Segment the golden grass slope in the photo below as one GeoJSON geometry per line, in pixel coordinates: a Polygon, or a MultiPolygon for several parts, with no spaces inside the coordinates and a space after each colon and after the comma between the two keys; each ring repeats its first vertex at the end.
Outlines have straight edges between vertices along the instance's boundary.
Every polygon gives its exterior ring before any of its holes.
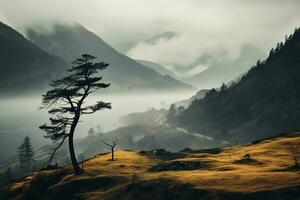
{"type": "MultiPolygon", "coordinates": [[[[61,169],[41,171],[32,173],[23,179],[10,184],[2,188],[0,195],[3,199],[107,199],[134,199],[137,194],[140,199],[152,199],[148,197],[155,194],[158,195],[155,199],[164,199],[169,196],[161,193],[174,191],[175,198],[180,199],[193,199],[187,194],[179,193],[176,191],[172,190],[173,184],[189,193],[191,190],[194,194],[194,199],[201,199],[201,195],[205,190],[215,195],[209,195],[202,199],[254,199],[256,194],[271,194],[272,191],[285,191],[286,188],[295,188],[292,193],[300,196],[300,170],[294,169],[294,162],[289,148],[290,144],[300,144],[300,132],[296,132],[289,135],[262,141],[254,144],[243,146],[236,146],[222,149],[220,153],[215,154],[205,153],[182,153],[181,158],[164,161],[160,155],[156,155],[149,153],[141,153],[129,151],[116,151],[116,161],[110,161],[110,154],[99,155],[83,163],[85,174],[78,176],[73,176],[71,166],[66,166],[61,169]],[[167,163],[171,165],[175,162],[186,163],[206,163],[207,165],[194,170],[174,170],[152,171],[147,169],[167,163]],[[150,183],[155,186],[153,190],[145,190],[139,191],[140,187],[144,187],[145,183],[150,183]],[[251,155],[249,159],[244,159],[247,154],[251,155]],[[166,187],[164,180],[171,184],[166,187]],[[224,194],[233,194],[230,198],[224,194]],[[159,190],[161,187],[166,189],[159,190]]],[[[294,199],[289,197],[286,199],[294,199]]]]}
{"type": "Polygon", "coordinates": [[[272,190],[292,186],[300,185],[300,171],[289,170],[294,164],[293,158],[289,149],[289,144],[300,144],[300,140],[299,133],[294,133],[293,137],[282,137],[270,140],[266,140],[257,144],[245,146],[235,146],[230,148],[226,148],[220,153],[215,155],[207,154],[194,154],[186,158],[177,159],[183,161],[198,161],[211,163],[211,167],[203,170],[183,171],[172,171],[156,173],[148,173],[142,176],[147,179],[166,178],[186,183],[192,184],[195,188],[204,189],[216,189],[237,192],[254,192],[266,190],[272,190]],[[250,155],[253,161],[247,163],[236,162],[243,159],[246,154],[250,155]]]}

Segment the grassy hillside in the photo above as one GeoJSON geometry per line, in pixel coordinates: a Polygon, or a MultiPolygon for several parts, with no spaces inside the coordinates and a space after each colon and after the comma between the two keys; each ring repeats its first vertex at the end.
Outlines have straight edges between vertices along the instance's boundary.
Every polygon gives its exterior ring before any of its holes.
{"type": "Polygon", "coordinates": [[[158,199],[204,199],[208,200],[219,199],[290,199],[300,199],[300,171],[294,167],[294,161],[289,148],[291,144],[300,144],[300,132],[294,133],[244,146],[237,146],[221,149],[192,151],[188,150],[178,153],[174,153],[150,151],[145,152],[117,151],[115,161],[110,161],[110,154],[99,155],[83,163],[85,173],[80,176],[73,176],[70,165],[59,169],[47,170],[32,173],[23,179],[16,181],[5,186],[1,189],[0,196],[3,199],[103,199],[111,200],[116,199],[139,199],[143,200],[158,199]]]}

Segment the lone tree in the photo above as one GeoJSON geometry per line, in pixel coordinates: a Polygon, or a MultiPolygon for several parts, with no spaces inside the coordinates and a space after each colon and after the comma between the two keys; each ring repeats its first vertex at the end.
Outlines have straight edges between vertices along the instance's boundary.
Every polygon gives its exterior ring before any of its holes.
{"type": "Polygon", "coordinates": [[[118,139],[114,139],[116,140],[112,140],[107,142],[103,140],[101,140],[103,143],[104,144],[108,147],[109,150],[110,148],[112,159],[110,160],[114,161],[115,160],[114,155],[115,148],[118,144],[118,139]]]}
{"type": "Polygon", "coordinates": [[[30,138],[27,136],[26,136],[23,142],[18,149],[18,154],[19,162],[21,167],[26,170],[30,170],[31,168],[31,163],[33,160],[34,152],[31,143],[30,138]]]}
{"type": "Polygon", "coordinates": [[[49,160],[50,163],[57,150],[61,147],[67,137],[68,139],[70,156],[74,172],[77,175],[83,172],[77,162],[74,148],[73,139],[76,127],[82,115],[95,113],[97,111],[104,109],[111,109],[111,104],[99,101],[92,105],[86,105],[85,100],[90,94],[101,88],[107,88],[111,84],[101,83],[102,78],[98,72],[105,69],[110,64],[103,62],[92,62],[97,58],[94,56],[85,54],[71,63],[74,65],[69,69],[68,68],[69,75],[59,80],[53,81],[50,85],[54,88],[43,95],[41,108],[49,109],[48,113],[55,116],[50,117],[50,125],[46,124],[39,127],[46,132],[45,138],[51,138],[54,142],[59,141],[61,142],[52,150],[54,150],[49,160]]]}

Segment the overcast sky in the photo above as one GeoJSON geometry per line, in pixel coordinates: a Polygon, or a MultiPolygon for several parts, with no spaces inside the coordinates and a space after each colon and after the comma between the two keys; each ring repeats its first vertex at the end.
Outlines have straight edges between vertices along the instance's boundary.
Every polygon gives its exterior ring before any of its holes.
{"type": "Polygon", "coordinates": [[[183,67],[194,65],[203,54],[222,54],[225,50],[228,59],[233,59],[238,56],[242,46],[249,44],[256,46],[266,52],[279,41],[283,40],[286,34],[291,34],[295,28],[300,26],[300,0],[294,0],[169,0],[0,0],[0,20],[23,32],[26,27],[38,24],[48,24],[52,22],[78,22],[97,34],[118,50],[134,58],[151,60],[166,65],[179,65],[183,67]]]}

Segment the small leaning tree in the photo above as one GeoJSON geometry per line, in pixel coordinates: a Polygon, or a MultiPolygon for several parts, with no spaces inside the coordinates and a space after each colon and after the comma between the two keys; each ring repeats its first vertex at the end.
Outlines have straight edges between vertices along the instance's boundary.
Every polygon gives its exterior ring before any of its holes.
{"type": "Polygon", "coordinates": [[[109,142],[107,142],[103,140],[100,141],[104,142],[102,143],[106,145],[111,152],[112,159],[110,160],[115,161],[114,152],[115,152],[115,148],[118,144],[118,139],[114,139],[116,140],[112,140],[109,142]]]}
{"type": "Polygon", "coordinates": [[[90,94],[101,88],[107,88],[111,84],[101,83],[102,77],[97,73],[101,70],[104,70],[109,64],[102,62],[92,62],[97,58],[91,55],[85,54],[71,63],[74,65],[69,69],[68,68],[69,75],[59,80],[53,81],[50,85],[54,88],[43,95],[41,108],[48,109],[48,113],[52,115],[50,118],[50,124],[45,124],[39,127],[46,132],[45,137],[51,139],[55,142],[60,141],[58,145],[53,150],[48,163],[50,163],[56,152],[68,137],[68,140],[70,156],[74,172],[77,175],[83,172],[77,162],[74,148],[73,139],[76,127],[82,115],[91,114],[104,109],[111,109],[111,104],[99,101],[93,105],[86,105],[85,100],[90,94]]]}

